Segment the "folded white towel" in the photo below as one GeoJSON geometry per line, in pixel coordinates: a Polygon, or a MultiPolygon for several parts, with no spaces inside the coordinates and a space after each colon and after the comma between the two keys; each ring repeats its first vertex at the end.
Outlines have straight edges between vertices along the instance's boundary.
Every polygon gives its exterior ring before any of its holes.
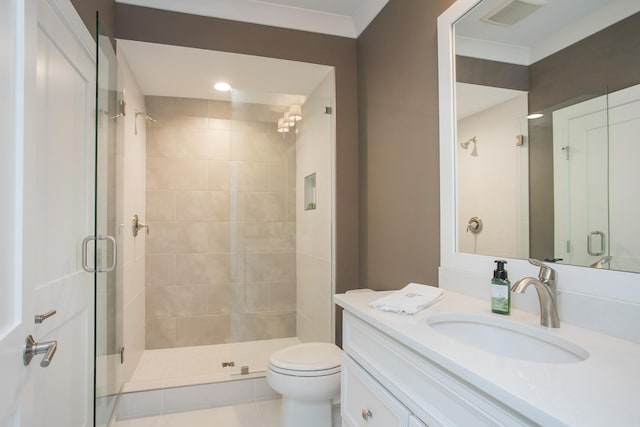
{"type": "Polygon", "coordinates": [[[403,314],[413,314],[433,304],[441,299],[444,294],[443,290],[435,287],[414,283],[410,283],[402,289],[370,303],[371,307],[384,311],[388,311],[403,314]]]}

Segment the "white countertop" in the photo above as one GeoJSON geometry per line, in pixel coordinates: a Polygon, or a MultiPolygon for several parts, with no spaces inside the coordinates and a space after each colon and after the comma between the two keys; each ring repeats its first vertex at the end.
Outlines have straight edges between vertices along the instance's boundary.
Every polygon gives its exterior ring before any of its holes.
{"type": "MultiPolygon", "coordinates": [[[[579,345],[590,354],[586,360],[575,363],[547,363],[526,361],[497,355],[453,340],[431,328],[426,321],[432,315],[446,313],[459,313],[494,316],[505,319],[504,315],[492,314],[489,302],[446,290],[442,300],[414,315],[403,315],[375,310],[368,304],[389,292],[358,292],[334,296],[334,301],[348,312],[368,323],[447,370],[493,396],[541,425],[600,426],[640,426],[640,345],[564,323],[560,312],[561,328],[549,329],[539,325],[539,315],[513,310],[506,320],[540,329],[579,345]]],[[[607,313],[593,313],[605,317],[607,313]]]]}

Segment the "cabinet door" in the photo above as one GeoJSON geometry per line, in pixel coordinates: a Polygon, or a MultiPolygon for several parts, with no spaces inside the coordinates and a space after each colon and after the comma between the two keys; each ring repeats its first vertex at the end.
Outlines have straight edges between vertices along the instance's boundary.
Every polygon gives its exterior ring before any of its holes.
{"type": "Polygon", "coordinates": [[[409,427],[429,427],[419,419],[413,415],[411,415],[409,419],[409,427]]]}
{"type": "Polygon", "coordinates": [[[342,397],[341,408],[343,421],[348,425],[356,427],[362,426],[371,427],[407,427],[410,412],[370,375],[348,356],[344,354],[342,364],[342,397]]]}

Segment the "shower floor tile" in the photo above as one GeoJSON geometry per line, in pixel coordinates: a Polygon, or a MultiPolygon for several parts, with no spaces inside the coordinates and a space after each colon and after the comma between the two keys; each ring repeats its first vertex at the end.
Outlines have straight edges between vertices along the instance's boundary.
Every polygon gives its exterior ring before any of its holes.
{"type": "Polygon", "coordinates": [[[136,368],[130,381],[124,385],[123,392],[131,392],[189,385],[210,383],[233,380],[240,374],[240,367],[247,364],[253,374],[244,375],[240,378],[263,377],[270,354],[280,349],[300,342],[296,337],[287,338],[239,343],[162,349],[158,350],[145,350],[136,368]],[[234,361],[235,366],[230,368],[222,368],[222,362],[234,361]]]}

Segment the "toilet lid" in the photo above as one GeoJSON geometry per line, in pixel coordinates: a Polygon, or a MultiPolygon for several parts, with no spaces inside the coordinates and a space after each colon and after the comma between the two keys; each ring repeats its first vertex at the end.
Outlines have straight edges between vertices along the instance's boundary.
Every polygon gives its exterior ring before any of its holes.
{"type": "Polygon", "coordinates": [[[284,370],[293,371],[315,371],[319,374],[322,374],[316,371],[339,371],[341,363],[342,350],[333,344],[329,343],[304,343],[284,348],[274,353],[270,357],[269,364],[278,371],[284,370]]]}

